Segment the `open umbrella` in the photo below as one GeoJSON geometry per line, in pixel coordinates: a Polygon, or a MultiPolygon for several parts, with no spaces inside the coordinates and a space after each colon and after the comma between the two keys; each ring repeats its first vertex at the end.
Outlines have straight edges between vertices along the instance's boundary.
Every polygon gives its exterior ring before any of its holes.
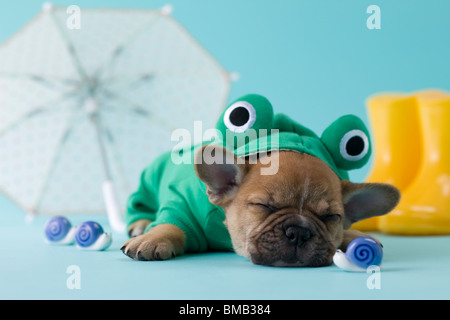
{"type": "Polygon", "coordinates": [[[161,10],[81,9],[79,28],[69,28],[67,9],[46,5],[44,10],[16,34],[0,46],[0,191],[31,214],[79,214],[107,212],[111,226],[115,230],[124,231],[122,216],[128,196],[137,186],[142,169],[154,158],[171,147],[171,132],[177,128],[192,128],[194,120],[200,120],[211,126],[228,97],[230,75],[169,13],[168,6],[161,10]]]}

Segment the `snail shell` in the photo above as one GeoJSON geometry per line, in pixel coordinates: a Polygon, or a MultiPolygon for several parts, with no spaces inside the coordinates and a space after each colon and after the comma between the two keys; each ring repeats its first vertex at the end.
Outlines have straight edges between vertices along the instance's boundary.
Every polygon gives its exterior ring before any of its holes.
{"type": "Polygon", "coordinates": [[[348,246],[346,252],[347,257],[351,263],[357,266],[362,268],[366,268],[372,265],[380,265],[383,257],[383,252],[380,244],[373,239],[368,237],[360,237],[353,240],[348,246]]]}
{"type": "Polygon", "coordinates": [[[73,227],[68,219],[62,216],[55,216],[47,221],[44,228],[46,240],[48,243],[55,244],[72,244],[75,239],[75,228],[73,227]]]}
{"type": "Polygon", "coordinates": [[[77,246],[82,249],[93,250],[104,250],[108,248],[112,241],[111,234],[105,233],[101,225],[94,221],[86,221],[79,225],[76,230],[75,239],[77,246]]]}
{"type": "Polygon", "coordinates": [[[333,258],[333,263],[340,268],[346,271],[357,272],[366,272],[368,267],[372,265],[380,265],[383,257],[383,252],[380,244],[373,239],[368,237],[359,237],[350,242],[345,253],[338,249],[333,258]]]}

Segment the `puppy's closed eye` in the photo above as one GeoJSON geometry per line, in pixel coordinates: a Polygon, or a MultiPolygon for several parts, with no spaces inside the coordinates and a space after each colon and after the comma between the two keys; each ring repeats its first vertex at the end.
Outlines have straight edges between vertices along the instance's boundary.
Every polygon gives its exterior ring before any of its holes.
{"type": "Polygon", "coordinates": [[[328,214],[324,214],[319,217],[321,221],[325,223],[336,222],[341,220],[341,215],[337,214],[327,213],[328,214]]]}
{"type": "Polygon", "coordinates": [[[274,212],[278,210],[278,208],[272,205],[267,203],[257,202],[251,202],[249,204],[255,207],[263,210],[269,213],[270,213],[274,212]]]}

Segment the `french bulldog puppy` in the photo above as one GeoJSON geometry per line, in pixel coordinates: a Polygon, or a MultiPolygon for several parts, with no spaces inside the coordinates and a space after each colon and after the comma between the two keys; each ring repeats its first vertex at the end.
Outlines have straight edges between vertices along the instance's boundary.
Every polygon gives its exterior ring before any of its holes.
{"type": "MultiPolygon", "coordinates": [[[[261,175],[261,169],[269,163],[263,158],[270,155],[263,155],[255,162],[239,163],[233,152],[224,149],[220,150],[226,159],[234,158],[235,161],[209,164],[204,161],[196,161],[195,168],[196,175],[207,187],[206,192],[211,203],[222,208],[225,213],[225,224],[229,232],[233,249],[238,254],[247,258],[255,264],[285,267],[316,267],[330,265],[337,249],[345,250],[347,246],[354,238],[367,235],[355,230],[349,230],[352,224],[360,220],[389,213],[397,204],[401,195],[394,186],[380,183],[353,183],[347,180],[341,180],[325,162],[318,158],[304,153],[280,150],[277,157],[272,157],[271,161],[278,161],[278,172],[272,175],[261,175]]],[[[130,224],[129,232],[132,237],[123,245],[122,250],[127,256],[137,260],[164,260],[183,254],[187,235],[178,227],[172,224],[164,223],[155,226],[143,233],[151,220],[142,219],[130,224]]],[[[203,148],[195,154],[196,160],[201,160],[203,148]]]]}

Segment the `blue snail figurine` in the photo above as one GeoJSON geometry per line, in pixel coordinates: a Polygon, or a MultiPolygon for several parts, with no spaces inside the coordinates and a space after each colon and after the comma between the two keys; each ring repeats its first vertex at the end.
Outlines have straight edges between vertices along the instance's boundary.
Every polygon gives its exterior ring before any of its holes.
{"type": "Polygon", "coordinates": [[[68,219],[62,216],[55,216],[47,221],[44,228],[45,234],[45,239],[47,243],[52,244],[69,245],[74,243],[75,239],[76,228],[72,226],[72,225],[68,219]]]}
{"type": "Polygon", "coordinates": [[[81,224],[76,228],[75,239],[76,244],[78,248],[88,250],[98,250],[96,251],[106,250],[110,245],[112,241],[111,233],[105,233],[103,229],[100,224],[94,221],[86,221],[81,224]]]}
{"type": "Polygon", "coordinates": [[[381,245],[373,239],[369,237],[358,237],[349,244],[345,253],[338,249],[333,258],[333,262],[340,268],[346,271],[361,272],[365,272],[369,266],[380,266],[383,258],[383,251],[381,245]]]}

